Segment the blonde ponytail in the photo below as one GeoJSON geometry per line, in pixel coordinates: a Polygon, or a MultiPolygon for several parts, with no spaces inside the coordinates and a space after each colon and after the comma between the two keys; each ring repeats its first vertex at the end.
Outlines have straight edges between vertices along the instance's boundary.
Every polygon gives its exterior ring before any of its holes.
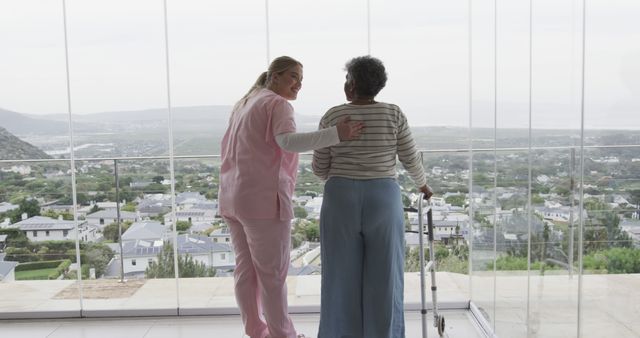
{"type": "Polygon", "coordinates": [[[273,60],[270,65],[268,71],[262,72],[253,85],[249,90],[234,106],[232,112],[232,116],[236,110],[244,106],[250,97],[254,93],[258,90],[267,87],[271,79],[272,74],[276,73],[279,74],[283,73],[290,68],[298,65],[302,67],[302,64],[298,61],[290,57],[286,56],[282,56],[273,60]]]}

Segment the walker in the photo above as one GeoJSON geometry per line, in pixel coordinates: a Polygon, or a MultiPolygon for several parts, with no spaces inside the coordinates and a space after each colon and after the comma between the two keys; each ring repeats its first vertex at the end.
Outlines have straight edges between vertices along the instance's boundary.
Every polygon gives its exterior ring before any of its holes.
{"type": "Polygon", "coordinates": [[[410,230],[405,232],[415,233],[419,233],[420,282],[421,288],[421,307],[422,329],[422,337],[427,338],[427,313],[425,295],[425,269],[429,269],[431,276],[431,286],[433,306],[434,324],[440,337],[443,336],[445,329],[445,320],[443,316],[438,314],[437,299],[436,274],[436,270],[435,253],[433,247],[434,236],[433,233],[433,223],[431,202],[427,199],[427,231],[429,246],[430,259],[425,266],[424,259],[424,245],[423,238],[425,233],[423,226],[423,209],[424,193],[420,193],[417,205],[417,209],[413,207],[404,208],[405,212],[418,212],[418,221],[419,231],[410,230]]]}

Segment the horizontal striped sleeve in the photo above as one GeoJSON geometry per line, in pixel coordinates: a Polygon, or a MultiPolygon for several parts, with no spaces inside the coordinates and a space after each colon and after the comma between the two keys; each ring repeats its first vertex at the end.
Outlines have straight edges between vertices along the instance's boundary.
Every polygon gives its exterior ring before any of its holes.
{"type": "Polygon", "coordinates": [[[399,141],[397,145],[397,153],[400,161],[408,172],[415,184],[419,187],[426,185],[426,178],[424,168],[422,164],[421,157],[417,150],[415,142],[413,138],[405,115],[400,110],[398,118],[398,140],[402,140],[402,142],[399,141]]]}
{"type": "MultiPolygon", "coordinates": [[[[312,162],[312,168],[314,175],[324,180],[328,178],[329,171],[331,167],[331,163],[330,148],[326,147],[314,150],[312,162]]],[[[319,130],[327,128],[327,126],[324,122],[324,116],[319,123],[319,130]]]]}

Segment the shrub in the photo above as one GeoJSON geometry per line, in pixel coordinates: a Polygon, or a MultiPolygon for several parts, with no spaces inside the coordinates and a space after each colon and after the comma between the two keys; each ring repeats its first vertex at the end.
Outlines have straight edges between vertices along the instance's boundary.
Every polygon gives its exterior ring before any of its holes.
{"type": "MultiPolygon", "coordinates": [[[[17,265],[15,269],[16,272],[19,271],[37,270],[44,269],[55,268],[62,264],[65,261],[61,260],[57,260],[53,261],[40,261],[36,262],[24,263],[17,265]]],[[[69,264],[71,263],[69,260],[69,264]]]]}

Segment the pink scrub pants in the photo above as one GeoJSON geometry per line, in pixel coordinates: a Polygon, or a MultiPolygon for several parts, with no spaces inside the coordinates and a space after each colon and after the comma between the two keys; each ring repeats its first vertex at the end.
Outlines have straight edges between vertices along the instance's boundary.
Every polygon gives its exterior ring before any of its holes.
{"type": "Polygon", "coordinates": [[[286,277],[290,261],[290,220],[251,220],[232,218],[225,218],[230,230],[232,242],[236,256],[236,267],[234,272],[235,284],[235,295],[241,314],[246,334],[253,338],[296,338],[296,332],[288,312],[286,277]]]}

